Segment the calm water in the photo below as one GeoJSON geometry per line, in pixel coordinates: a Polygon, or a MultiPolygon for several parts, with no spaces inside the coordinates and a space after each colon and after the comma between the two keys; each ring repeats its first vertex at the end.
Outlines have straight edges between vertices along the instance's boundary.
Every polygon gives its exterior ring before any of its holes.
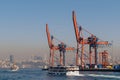
{"type": "Polygon", "coordinates": [[[0,70],[0,80],[120,80],[120,72],[80,72],[82,73],[78,76],[55,76],[49,75],[48,76],[47,71],[43,71],[40,69],[22,69],[16,72],[14,72],[7,70],[0,70]]]}

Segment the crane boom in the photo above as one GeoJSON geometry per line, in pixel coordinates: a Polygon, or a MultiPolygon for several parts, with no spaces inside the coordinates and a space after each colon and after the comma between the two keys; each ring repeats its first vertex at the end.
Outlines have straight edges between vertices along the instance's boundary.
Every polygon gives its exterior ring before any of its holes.
{"type": "Polygon", "coordinates": [[[48,24],[46,24],[46,31],[48,42],[49,48],[53,47],[52,46],[51,38],[50,33],[48,28],[48,24]]]}
{"type": "Polygon", "coordinates": [[[73,22],[75,33],[77,42],[79,42],[79,39],[80,35],[79,37],[79,31],[76,19],[76,16],[74,10],[72,13],[73,22]]]}

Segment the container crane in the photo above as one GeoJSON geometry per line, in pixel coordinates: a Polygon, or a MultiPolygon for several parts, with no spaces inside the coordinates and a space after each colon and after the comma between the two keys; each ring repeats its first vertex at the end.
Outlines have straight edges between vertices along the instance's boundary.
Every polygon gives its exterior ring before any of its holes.
{"type": "Polygon", "coordinates": [[[97,65],[97,51],[98,45],[108,45],[109,44],[108,41],[99,41],[99,38],[98,38],[94,35],[89,32],[85,29],[80,26],[79,28],[77,22],[75,13],[73,10],[72,14],[73,24],[75,32],[76,39],[77,43],[77,47],[76,58],[76,65],[79,65],[78,62],[79,46],[81,45],[82,49],[81,47],[81,66],[84,65],[84,61],[83,63],[84,59],[83,61],[84,57],[83,59],[84,51],[84,45],[89,45],[89,61],[91,67],[92,61],[92,47],[94,50],[95,55],[94,59],[95,63],[94,61],[95,65],[97,65]],[[84,38],[83,33],[83,31],[88,32],[86,33],[90,34],[90,37],[84,38]]]}
{"type": "Polygon", "coordinates": [[[61,66],[65,66],[65,52],[69,50],[71,50],[71,51],[76,49],[72,47],[68,47],[62,42],[61,42],[56,46],[53,42],[54,37],[50,35],[49,29],[48,28],[48,24],[46,24],[46,31],[48,42],[48,43],[50,50],[50,58],[49,62],[50,66],[54,66],[54,51],[59,50],[60,54],[60,64],[61,66]]]}
{"type": "Polygon", "coordinates": [[[108,57],[108,53],[105,49],[104,51],[99,53],[99,64],[100,62],[105,69],[109,64],[108,57]]]}

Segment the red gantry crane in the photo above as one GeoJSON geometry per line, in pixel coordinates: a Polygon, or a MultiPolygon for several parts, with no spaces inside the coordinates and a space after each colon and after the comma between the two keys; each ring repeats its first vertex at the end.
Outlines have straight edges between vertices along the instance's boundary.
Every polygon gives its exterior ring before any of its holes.
{"type": "Polygon", "coordinates": [[[61,43],[56,46],[53,42],[54,37],[50,35],[49,29],[48,28],[48,24],[46,24],[46,31],[48,42],[48,43],[50,50],[50,58],[49,62],[50,66],[54,66],[54,51],[59,50],[60,54],[60,64],[61,66],[65,66],[65,52],[68,50],[76,50],[72,47],[67,47],[63,42],[59,42],[61,43]]]}
{"type": "Polygon", "coordinates": [[[98,45],[108,45],[108,41],[99,41],[99,38],[98,38],[94,35],[89,32],[81,27],[81,25],[79,28],[76,20],[76,16],[74,11],[73,10],[72,15],[73,22],[75,33],[77,44],[76,60],[76,65],[80,65],[78,64],[79,56],[78,58],[80,46],[81,46],[81,51],[80,49],[81,53],[81,65],[83,69],[84,67],[84,45],[87,45],[85,44],[89,45],[89,63],[91,67],[92,61],[92,47],[94,50],[94,54],[95,52],[94,57],[95,65],[97,65],[97,51],[98,45]],[[90,34],[90,37],[84,38],[83,33],[83,31],[88,32],[86,33],[90,34]]]}
{"type": "Polygon", "coordinates": [[[99,63],[102,64],[102,65],[105,69],[109,64],[108,57],[108,52],[104,50],[104,51],[99,53],[99,63]]]}

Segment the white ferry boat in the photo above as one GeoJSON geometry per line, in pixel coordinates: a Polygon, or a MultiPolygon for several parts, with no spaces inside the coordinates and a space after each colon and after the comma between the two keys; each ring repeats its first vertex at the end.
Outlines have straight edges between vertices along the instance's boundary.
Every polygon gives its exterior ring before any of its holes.
{"type": "Polygon", "coordinates": [[[71,76],[75,76],[79,75],[79,67],[77,66],[57,66],[55,67],[49,67],[48,72],[49,74],[54,75],[64,75],[71,76]]]}
{"type": "Polygon", "coordinates": [[[18,71],[19,69],[19,67],[17,65],[13,64],[10,69],[12,70],[10,71],[18,71]]]}

